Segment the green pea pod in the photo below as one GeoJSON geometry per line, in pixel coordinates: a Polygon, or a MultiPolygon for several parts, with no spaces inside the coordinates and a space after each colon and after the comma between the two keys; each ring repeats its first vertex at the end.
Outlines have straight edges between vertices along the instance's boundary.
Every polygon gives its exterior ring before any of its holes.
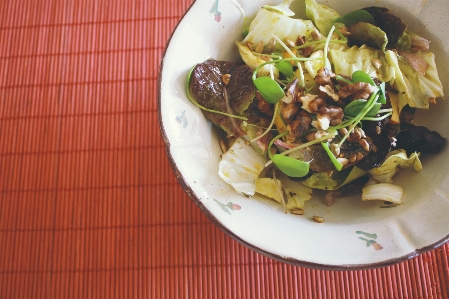
{"type": "Polygon", "coordinates": [[[272,79],[268,77],[260,77],[252,81],[256,87],[266,101],[271,104],[275,104],[276,103],[284,97],[284,92],[277,82],[272,79]]]}
{"type": "Polygon", "coordinates": [[[355,10],[343,16],[341,16],[334,20],[333,23],[342,23],[346,25],[348,27],[350,27],[360,22],[370,23],[371,24],[376,25],[375,19],[373,17],[370,13],[365,10],[355,10]]]}
{"type": "Polygon", "coordinates": [[[301,161],[284,155],[276,154],[271,157],[272,162],[285,174],[290,177],[294,177],[297,178],[306,176],[309,172],[310,168],[310,164],[307,162],[301,161]]]}

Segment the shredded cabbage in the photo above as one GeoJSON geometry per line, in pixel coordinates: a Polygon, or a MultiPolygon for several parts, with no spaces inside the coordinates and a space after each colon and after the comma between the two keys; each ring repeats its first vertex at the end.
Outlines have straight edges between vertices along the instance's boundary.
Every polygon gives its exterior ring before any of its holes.
{"type": "Polygon", "coordinates": [[[306,16],[311,19],[317,28],[322,34],[326,35],[329,33],[335,19],[339,17],[339,14],[334,10],[324,5],[318,3],[314,0],[305,0],[306,8],[306,16]]]}
{"type": "Polygon", "coordinates": [[[415,54],[423,58],[428,67],[424,76],[421,75],[407,63],[400,60],[398,54],[392,51],[387,51],[386,56],[388,64],[395,68],[395,73],[394,84],[398,91],[399,97],[399,112],[407,104],[411,107],[425,109],[429,109],[429,100],[430,98],[444,97],[442,85],[437,72],[434,56],[433,52],[416,52],[415,54]]]}
{"type": "Polygon", "coordinates": [[[260,174],[264,168],[265,160],[252,146],[246,144],[243,138],[238,138],[228,151],[222,155],[222,159],[219,164],[219,175],[224,181],[232,186],[237,193],[251,196],[255,194],[256,186],[256,182],[260,174]]]}
{"type": "Polygon", "coordinates": [[[282,40],[288,38],[293,41],[297,40],[298,36],[309,36],[310,34],[315,28],[311,20],[293,19],[280,13],[262,8],[258,12],[255,18],[250,25],[248,34],[243,41],[243,43],[250,42],[257,45],[261,40],[265,46],[271,40],[273,34],[280,38],[282,40]]]}
{"type": "Polygon", "coordinates": [[[395,185],[387,183],[381,183],[377,184],[373,184],[366,186],[362,189],[362,201],[371,200],[379,200],[391,202],[397,204],[401,204],[402,201],[403,191],[402,187],[395,185]]]}
{"type": "Polygon", "coordinates": [[[422,165],[419,159],[419,153],[412,153],[408,158],[405,150],[396,150],[390,152],[385,160],[382,165],[369,171],[372,176],[372,178],[379,182],[384,183],[392,183],[392,178],[397,172],[399,168],[408,168],[413,166],[416,171],[422,171],[422,165]]]}

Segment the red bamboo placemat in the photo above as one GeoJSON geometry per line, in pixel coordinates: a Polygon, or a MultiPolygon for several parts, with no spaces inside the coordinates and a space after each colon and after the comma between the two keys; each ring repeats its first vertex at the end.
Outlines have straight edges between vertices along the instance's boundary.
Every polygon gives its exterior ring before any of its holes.
{"type": "Polygon", "coordinates": [[[159,130],[157,116],[158,69],[165,45],[177,23],[193,0],[170,0],[161,2],[142,0],[120,0],[24,1],[2,0],[0,7],[0,298],[439,298],[448,298],[449,280],[449,244],[413,259],[390,267],[359,271],[330,271],[314,270],[287,265],[267,258],[244,247],[213,226],[186,195],[178,184],[169,165],[159,130]]]}

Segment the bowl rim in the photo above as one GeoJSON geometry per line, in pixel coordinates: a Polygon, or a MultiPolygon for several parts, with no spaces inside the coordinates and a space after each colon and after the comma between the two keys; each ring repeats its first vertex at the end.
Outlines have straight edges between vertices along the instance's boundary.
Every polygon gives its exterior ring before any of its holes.
{"type": "Polygon", "coordinates": [[[375,263],[349,264],[336,265],[316,263],[278,255],[262,249],[238,236],[229,229],[214,216],[201,201],[189,185],[178,168],[170,151],[170,141],[165,131],[162,118],[162,111],[161,107],[162,95],[162,80],[164,68],[164,61],[167,51],[171,44],[173,36],[181,23],[192,8],[199,0],[194,0],[180,19],[170,34],[162,54],[158,74],[158,90],[157,101],[158,123],[161,134],[165,147],[166,155],[173,172],[178,182],[188,196],[193,202],[206,216],[209,220],[223,232],[230,237],[246,247],[258,253],[283,263],[317,270],[346,271],[374,269],[378,268],[391,266],[414,258],[422,254],[436,249],[449,241],[449,233],[441,239],[431,244],[415,250],[405,255],[375,263]]]}

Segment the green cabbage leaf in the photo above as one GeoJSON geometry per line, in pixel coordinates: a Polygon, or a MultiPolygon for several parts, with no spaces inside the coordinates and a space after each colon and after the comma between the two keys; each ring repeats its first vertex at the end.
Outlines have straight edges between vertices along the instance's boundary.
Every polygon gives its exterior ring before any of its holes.
{"type": "Polygon", "coordinates": [[[386,158],[382,165],[367,172],[371,174],[372,178],[381,183],[392,183],[392,178],[397,172],[399,168],[409,168],[413,166],[416,171],[422,171],[422,165],[419,159],[419,153],[413,153],[408,157],[405,150],[394,150],[389,153],[386,158]]]}
{"type": "Polygon", "coordinates": [[[407,103],[410,107],[424,109],[429,109],[429,99],[434,99],[444,97],[443,88],[437,72],[434,53],[430,52],[414,52],[414,54],[422,58],[427,64],[427,68],[424,75],[422,75],[405,61],[401,59],[397,53],[390,50],[386,52],[386,59],[388,64],[394,68],[395,72],[394,85],[398,91],[399,99],[399,110],[401,110],[407,103]]]}
{"type": "Polygon", "coordinates": [[[313,21],[313,22],[317,28],[323,35],[327,36],[330,30],[333,25],[334,20],[339,17],[339,14],[334,10],[324,5],[318,3],[314,0],[305,0],[306,8],[306,15],[309,19],[313,21]]]}

